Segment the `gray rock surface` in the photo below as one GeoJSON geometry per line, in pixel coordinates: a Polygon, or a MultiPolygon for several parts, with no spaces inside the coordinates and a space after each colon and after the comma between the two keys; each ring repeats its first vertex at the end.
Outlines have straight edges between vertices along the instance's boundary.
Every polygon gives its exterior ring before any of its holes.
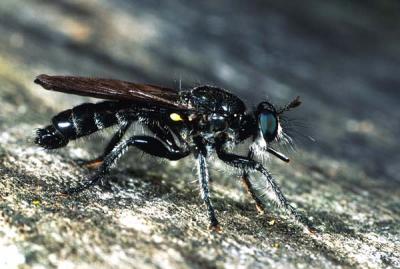
{"type": "Polygon", "coordinates": [[[400,35],[399,5],[397,1],[306,1],[301,4],[275,1],[175,1],[98,1],[1,0],[0,8],[0,268],[339,268],[400,268],[400,190],[399,141],[400,35]],[[73,159],[95,157],[110,134],[106,133],[76,142],[61,150],[47,152],[34,145],[31,140],[34,129],[47,124],[53,114],[88,100],[80,97],[44,91],[31,81],[40,73],[109,77],[179,87],[180,78],[184,87],[209,83],[230,89],[247,100],[249,105],[267,97],[281,104],[298,95],[302,96],[304,106],[291,114],[291,134],[299,141],[298,152],[287,151],[292,158],[290,166],[271,160],[267,162],[286,195],[299,210],[309,217],[320,231],[316,234],[307,233],[280,210],[271,206],[264,215],[258,215],[253,202],[241,187],[237,174],[217,161],[211,160],[213,199],[224,233],[216,234],[208,232],[206,213],[198,193],[192,159],[172,163],[147,157],[134,150],[127,154],[102,185],[71,197],[61,196],[58,191],[82,182],[91,172],[75,164],[73,159]],[[314,137],[316,142],[305,139],[308,135],[314,137]]]}

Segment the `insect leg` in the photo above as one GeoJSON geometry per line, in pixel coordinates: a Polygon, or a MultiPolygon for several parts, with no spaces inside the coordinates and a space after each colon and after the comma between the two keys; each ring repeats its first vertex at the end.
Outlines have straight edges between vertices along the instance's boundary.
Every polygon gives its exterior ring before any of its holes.
{"type": "Polygon", "coordinates": [[[209,220],[210,222],[210,226],[209,228],[216,231],[220,231],[220,228],[219,223],[215,215],[215,212],[212,204],[210,199],[209,190],[209,177],[205,156],[199,153],[197,157],[198,161],[198,170],[199,182],[201,190],[201,195],[203,200],[207,207],[209,220]]]}
{"type": "MultiPolygon", "coordinates": [[[[256,191],[251,181],[250,180],[250,176],[248,172],[244,168],[242,174],[241,179],[243,184],[248,193],[249,193],[255,202],[256,204],[256,208],[259,213],[263,213],[265,210],[265,205],[257,195],[256,191]]],[[[248,154],[248,158],[251,159],[253,159],[254,155],[253,151],[250,149],[248,154]]]]}
{"type": "Polygon", "coordinates": [[[85,161],[81,160],[78,160],[78,163],[88,168],[92,168],[94,169],[99,167],[103,161],[105,157],[106,156],[114,149],[121,140],[124,135],[129,128],[131,126],[132,122],[123,122],[118,130],[113,136],[110,141],[107,145],[102,155],[92,160],[85,161]]]}
{"type": "Polygon", "coordinates": [[[218,157],[223,161],[228,164],[234,167],[239,168],[246,170],[255,170],[263,174],[269,187],[272,192],[274,196],[274,201],[280,206],[281,206],[291,215],[299,222],[307,227],[311,231],[315,230],[310,222],[295,209],[288,201],[281,191],[278,185],[268,170],[264,168],[261,164],[249,158],[225,152],[220,146],[217,150],[218,157]]]}
{"type": "Polygon", "coordinates": [[[177,160],[187,156],[190,152],[186,151],[182,151],[169,148],[159,140],[155,138],[147,136],[134,136],[121,143],[117,146],[105,157],[103,162],[97,172],[87,182],[82,185],[78,187],[72,188],[64,192],[66,194],[71,194],[80,192],[96,184],[109,172],[112,167],[116,162],[130,146],[134,146],[154,156],[166,158],[172,160],[177,160]]]}
{"type": "Polygon", "coordinates": [[[249,177],[249,175],[247,171],[243,171],[242,176],[241,175],[242,182],[246,189],[253,199],[255,201],[257,210],[259,213],[263,213],[265,210],[265,206],[258,196],[257,195],[253,185],[250,180],[249,177]]]}
{"type": "Polygon", "coordinates": [[[159,124],[160,123],[153,121],[148,122],[146,125],[153,134],[159,139],[163,141],[168,145],[171,147],[178,147],[175,140],[173,135],[173,131],[167,126],[163,126],[159,124]]]}
{"type": "Polygon", "coordinates": [[[117,145],[121,140],[124,135],[129,128],[131,126],[132,122],[125,122],[121,124],[121,126],[111,139],[109,143],[107,145],[102,155],[101,154],[101,158],[103,158],[109,154],[117,145]]]}

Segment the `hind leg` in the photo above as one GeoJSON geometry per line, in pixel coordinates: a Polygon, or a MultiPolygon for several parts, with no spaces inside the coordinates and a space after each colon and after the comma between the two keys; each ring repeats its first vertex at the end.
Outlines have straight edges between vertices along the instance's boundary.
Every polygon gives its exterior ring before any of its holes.
{"type": "Polygon", "coordinates": [[[190,152],[177,148],[171,148],[167,146],[161,141],[155,138],[147,136],[132,136],[132,137],[114,147],[112,151],[105,157],[98,170],[87,182],[78,187],[72,188],[63,192],[65,194],[72,194],[80,192],[86,189],[91,186],[95,185],[105,177],[109,172],[112,167],[123,154],[129,147],[134,146],[139,149],[153,156],[165,158],[171,160],[178,160],[189,155],[190,152]]]}
{"type": "Polygon", "coordinates": [[[99,168],[102,163],[103,163],[105,156],[107,156],[118,144],[121,140],[124,135],[131,125],[133,123],[129,122],[127,122],[122,124],[118,131],[114,134],[110,141],[107,145],[103,153],[98,157],[92,160],[76,160],[77,163],[90,169],[94,169],[99,168]]]}

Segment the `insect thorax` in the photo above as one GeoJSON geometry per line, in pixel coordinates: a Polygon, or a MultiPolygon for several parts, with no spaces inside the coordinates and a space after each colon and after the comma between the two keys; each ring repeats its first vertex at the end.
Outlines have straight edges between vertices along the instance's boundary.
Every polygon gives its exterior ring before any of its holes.
{"type": "Polygon", "coordinates": [[[244,104],[239,98],[223,89],[217,87],[207,86],[201,86],[197,87],[186,93],[185,99],[195,110],[201,113],[216,113],[226,115],[231,115],[244,113],[246,109],[244,104]]]}

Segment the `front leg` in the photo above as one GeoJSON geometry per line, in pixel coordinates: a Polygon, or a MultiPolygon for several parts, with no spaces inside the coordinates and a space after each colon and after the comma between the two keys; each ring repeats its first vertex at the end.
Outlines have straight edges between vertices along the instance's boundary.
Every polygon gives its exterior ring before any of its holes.
{"type": "MultiPolygon", "coordinates": [[[[265,206],[261,199],[257,196],[256,190],[253,185],[251,181],[250,180],[249,172],[243,169],[241,177],[242,182],[244,186],[247,191],[251,196],[255,202],[257,211],[261,214],[265,212],[265,206]]],[[[248,154],[248,158],[251,159],[253,159],[254,155],[253,151],[250,149],[248,154]]]]}
{"type": "Polygon", "coordinates": [[[261,214],[265,212],[265,207],[263,203],[259,197],[257,196],[256,191],[253,185],[250,180],[249,175],[247,171],[243,171],[241,177],[242,182],[244,186],[247,191],[251,196],[255,202],[256,204],[256,208],[258,213],[261,214]]]}
{"type": "Polygon", "coordinates": [[[209,229],[219,232],[221,230],[217,218],[216,218],[214,209],[210,199],[209,190],[209,180],[210,180],[207,168],[206,159],[204,155],[200,153],[199,153],[197,157],[198,165],[198,178],[200,186],[202,198],[207,207],[208,215],[210,223],[209,229]]]}
{"type": "Polygon", "coordinates": [[[255,170],[263,174],[270,189],[274,195],[273,199],[277,204],[285,209],[299,222],[307,227],[310,231],[314,232],[315,230],[312,225],[308,220],[295,210],[295,209],[288,201],[281,191],[279,187],[270,173],[264,168],[262,164],[255,161],[249,158],[225,152],[221,147],[217,147],[217,153],[219,158],[226,163],[234,167],[242,169],[246,171],[255,170]]]}

